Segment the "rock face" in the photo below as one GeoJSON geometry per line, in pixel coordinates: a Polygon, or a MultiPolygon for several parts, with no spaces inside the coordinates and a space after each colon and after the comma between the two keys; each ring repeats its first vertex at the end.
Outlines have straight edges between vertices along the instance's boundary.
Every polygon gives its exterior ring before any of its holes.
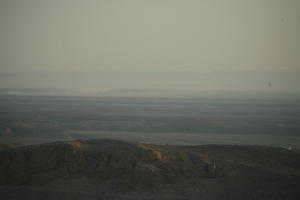
{"type": "Polygon", "coordinates": [[[1,159],[0,164],[1,169],[0,173],[0,183],[5,184],[20,185],[25,184],[36,185],[45,184],[57,178],[71,178],[83,176],[90,177],[102,181],[117,178],[126,180],[126,184],[131,183],[140,187],[153,187],[162,184],[174,182],[179,178],[199,177],[215,177],[221,175],[213,170],[213,161],[209,159],[207,155],[196,152],[184,150],[178,151],[176,147],[159,146],[108,140],[96,140],[94,141],[80,141],[62,142],[49,144],[21,147],[0,152],[1,159]]]}
{"type": "Polygon", "coordinates": [[[87,199],[100,198],[112,199],[125,198],[124,195],[130,199],[147,197],[147,199],[175,199],[200,199],[258,199],[295,199],[299,197],[300,185],[300,154],[280,148],[253,146],[208,145],[204,146],[183,146],[153,145],[110,140],[89,140],[85,141],[56,142],[48,144],[19,147],[0,151],[0,197],[8,199],[20,199],[25,196],[32,199],[34,193],[34,198],[40,198],[41,190],[51,194],[48,199],[67,199],[82,196],[87,199]],[[57,196],[59,190],[61,196],[57,196]],[[81,191],[79,195],[73,195],[81,191]],[[20,196],[16,195],[16,190],[20,196]]]}

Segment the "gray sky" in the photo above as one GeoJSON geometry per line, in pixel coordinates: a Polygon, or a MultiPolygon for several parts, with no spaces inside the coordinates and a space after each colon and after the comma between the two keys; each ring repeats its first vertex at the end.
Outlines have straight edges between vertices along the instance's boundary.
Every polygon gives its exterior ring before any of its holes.
{"type": "Polygon", "coordinates": [[[44,70],[104,69],[179,70],[188,70],[202,72],[212,69],[270,69],[287,68],[300,69],[300,0],[161,0],[0,0],[0,72],[8,72],[39,69],[44,70]]]}

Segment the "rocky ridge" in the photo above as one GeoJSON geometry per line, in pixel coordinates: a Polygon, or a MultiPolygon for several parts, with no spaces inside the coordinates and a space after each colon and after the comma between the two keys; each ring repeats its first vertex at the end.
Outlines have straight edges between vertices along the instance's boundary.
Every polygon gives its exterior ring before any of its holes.
{"type": "MultiPolygon", "coordinates": [[[[6,198],[18,199],[18,196],[11,196],[16,190],[23,194],[35,193],[37,198],[39,193],[35,190],[56,191],[65,191],[61,199],[67,199],[80,190],[87,199],[102,198],[105,194],[107,199],[121,199],[127,197],[132,200],[137,192],[143,194],[148,200],[151,196],[155,199],[172,196],[181,199],[197,199],[201,197],[205,199],[232,199],[237,198],[250,199],[254,196],[258,199],[281,199],[280,197],[287,199],[293,199],[299,197],[300,173],[300,154],[283,148],[255,146],[217,145],[187,146],[157,145],[110,140],[77,140],[79,141],[58,142],[39,145],[25,146],[0,151],[0,194],[6,198]]],[[[60,199],[56,195],[54,199],[60,199]]]]}

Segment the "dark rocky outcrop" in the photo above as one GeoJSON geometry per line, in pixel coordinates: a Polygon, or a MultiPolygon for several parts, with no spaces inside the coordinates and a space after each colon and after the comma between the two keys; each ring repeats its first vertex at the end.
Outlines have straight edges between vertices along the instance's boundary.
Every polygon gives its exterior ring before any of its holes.
{"type": "Polygon", "coordinates": [[[38,188],[48,192],[54,190],[75,192],[82,191],[87,195],[96,194],[103,197],[105,190],[107,195],[113,194],[117,195],[134,194],[143,190],[144,194],[158,195],[156,198],[171,194],[182,198],[195,199],[199,197],[210,199],[252,198],[259,199],[282,199],[278,197],[286,199],[292,199],[299,197],[300,173],[300,154],[282,148],[255,146],[207,145],[201,146],[183,146],[155,145],[109,140],[92,140],[80,141],[59,142],[40,145],[24,146],[0,151],[0,192],[5,198],[3,187],[8,187],[7,191],[13,190],[20,190],[28,194],[28,188],[38,188]]]}

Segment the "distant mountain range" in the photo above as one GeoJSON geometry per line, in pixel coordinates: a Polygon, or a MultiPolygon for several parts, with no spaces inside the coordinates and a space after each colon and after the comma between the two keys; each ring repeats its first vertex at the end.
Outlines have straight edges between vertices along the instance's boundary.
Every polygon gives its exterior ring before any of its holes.
{"type": "Polygon", "coordinates": [[[107,96],[195,96],[211,94],[249,94],[258,92],[271,94],[274,93],[283,93],[300,94],[300,90],[298,86],[300,83],[300,70],[242,70],[212,71],[203,73],[190,71],[154,70],[73,70],[51,71],[37,71],[27,71],[7,73],[0,73],[0,94],[22,94],[45,95],[84,95],[107,96]]]}

